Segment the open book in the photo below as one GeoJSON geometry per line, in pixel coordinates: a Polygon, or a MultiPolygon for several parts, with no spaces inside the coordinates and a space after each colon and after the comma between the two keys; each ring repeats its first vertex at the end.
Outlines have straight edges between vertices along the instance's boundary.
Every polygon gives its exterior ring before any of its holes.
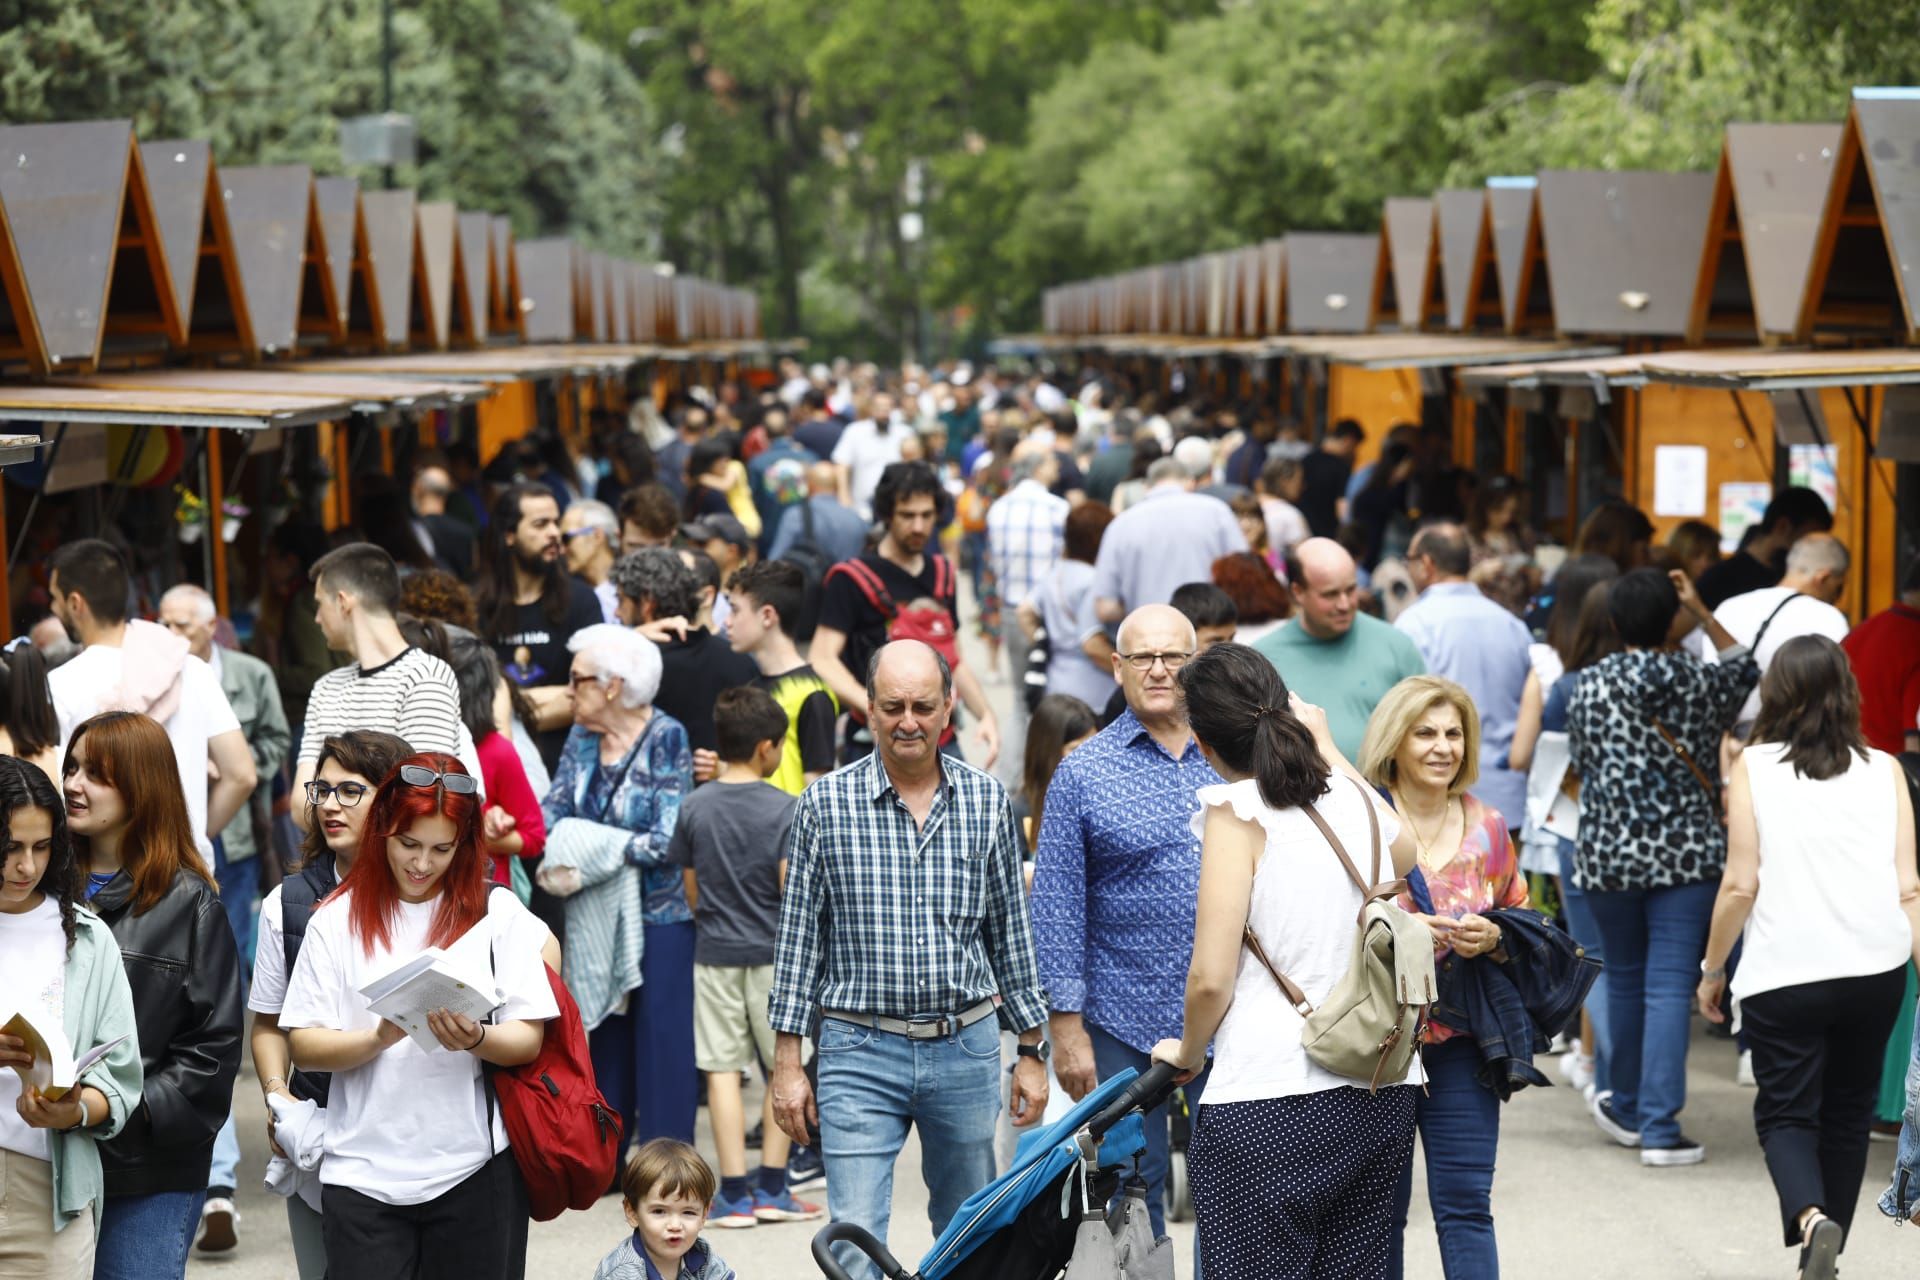
{"type": "Polygon", "coordinates": [[[30,1067],[13,1067],[25,1086],[35,1086],[49,1100],[60,1101],[76,1085],[82,1075],[128,1037],[123,1035],[93,1048],[76,1060],[62,1026],[38,1010],[20,1009],[5,1013],[0,1033],[21,1039],[34,1059],[30,1067]]]}
{"type": "Polygon", "coordinates": [[[429,1026],[428,1013],[442,1008],[483,1022],[504,1004],[494,977],[490,951],[491,933],[483,920],[447,948],[429,947],[360,989],[375,1014],[402,1027],[421,1048],[432,1053],[444,1048],[429,1026]]]}

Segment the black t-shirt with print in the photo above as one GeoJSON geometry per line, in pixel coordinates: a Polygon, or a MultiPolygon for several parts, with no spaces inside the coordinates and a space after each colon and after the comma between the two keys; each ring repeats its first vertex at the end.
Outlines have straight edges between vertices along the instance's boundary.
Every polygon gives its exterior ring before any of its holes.
{"type": "MultiPolygon", "coordinates": [[[[557,627],[549,620],[540,601],[516,606],[513,629],[491,641],[506,677],[524,688],[545,687],[568,684],[572,656],[567,644],[577,631],[603,621],[601,607],[593,589],[582,581],[569,578],[567,607],[563,622],[557,627]]],[[[566,727],[532,734],[543,759],[551,770],[556,765],[568,731],[566,727]]]]}

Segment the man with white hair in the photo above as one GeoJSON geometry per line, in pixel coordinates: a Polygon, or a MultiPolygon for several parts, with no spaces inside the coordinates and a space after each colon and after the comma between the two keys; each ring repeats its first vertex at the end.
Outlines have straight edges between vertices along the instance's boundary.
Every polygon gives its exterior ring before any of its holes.
{"type": "Polygon", "coordinates": [[[593,499],[579,499],[569,505],[560,522],[566,564],[569,572],[592,588],[601,608],[603,622],[615,623],[618,616],[618,592],[610,576],[617,555],[620,535],[620,519],[609,505],[593,499]]]}
{"type": "Polygon", "coordinates": [[[1188,582],[1211,581],[1213,562],[1224,555],[1248,550],[1245,535],[1227,503],[1193,491],[1193,474],[1175,457],[1157,459],[1146,471],[1147,492],[1109,525],[1100,545],[1091,592],[1099,622],[1117,624],[1132,609],[1169,602],[1175,589],[1188,582]]]}
{"type": "MultiPolygon", "coordinates": [[[[1048,997],[1055,1074],[1074,1100],[1127,1067],[1145,1071],[1153,1045],[1181,1028],[1200,874],[1200,844],[1191,823],[1194,791],[1220,781],[1191,735],[1177,674],[1199,649],[1195,628],[1185,615],[1163,603],[1135,609],[1121,625],[1112,665],[1127,707],[1114,722],[1062,760],[1048,789],[1036,848],[1032,900],[1036,954],[1048,997]]],[[[1161,1206],[1169,1162],[1169,1122],[1162,1108],[1148,1115],[1143,1172],[1155,1235],[1164,1234],[1161,1206]]],[[[1185,1087],[1189,1106],[1199,1103],[1205,1072],[1185,1087]]]]}
{"type": "MultiPolygon", "coordinates": [[[[235,938],[244,973],[250,970],[254,948],[255,908],[261,896],[260,853],[271,829],[272,784],[291,752],[291,735],[272,668],[258,658],[216,644],[213,637],[219,621],[214,599],[198,585],[180,584],[165,592],[158,605],[160,624],[187,641],[189,653],[210,666],[228,700],[250,750],[259,777],[247,805],[212,839],[214,871],[220,899],[235,938]]],[[[225,1252],[235,1246],[238,1217],[234,1196],[240,1152],[234,1120],[231,1115],[216,1137],[197,1247],[205,1253],[225,1252]]]]}
{"type": "Polygon", "coordinates": [[[1030,645],[1019,619],[1019,609],[1047,581],[1063,554],[1065,522],[1070,508],[1068,501],[1050,492],[1060,473],[1058,456],[1040,442],[1030,442],[1015,450],[1011,465],[1012,487],[991,505],[986,516],[987,553],[997,579],[1001,601],[1001,636],[1012,678],[1013,693],[1003,748],[999,757],[1003,781],[1017,781],[1025,758],[1026,703],[1024,694],[1030,645]]]}
{"type": "MultiPolygon", "coordinates": [[[[1786,570],[1778,585],[1745,592],[1721,602],[1713,616],[1739,644],[1753,647],[1753,657],[1764,675],[1778,649],[1789,640],[1804,635],[1820,635],[1840,644],[1851,630],[1845,615],[1835,605],[1844,592],[1851,559],[1846,545],[1830,533],[1808,533],[1792,543],[1786,558],[1786,570]]],[[[1756,685],[1743,706],[1734,726],[1735,737],[1744,738],[1758,714],[1761,693],[1756,685]]],[[[1705,655],[1710,661],[1717,657],[1717,651],[1705,655]]]]}

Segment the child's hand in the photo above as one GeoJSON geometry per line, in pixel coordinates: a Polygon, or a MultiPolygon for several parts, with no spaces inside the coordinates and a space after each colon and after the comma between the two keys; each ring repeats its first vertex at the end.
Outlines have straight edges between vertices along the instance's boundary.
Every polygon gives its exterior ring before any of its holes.
{"type": "Polygon", "coordinates": [[[482,829],[483,837],[489,844],[503,840],[517,829],[517,820],[509,813],[497,805],[491,805],[483,813],[482,829]]]}
{"type": "Polygon", "coordinates": [[[716,775],[719,769],[719,759],[716,752],[704,749],[694,749],[693,754],[693,776],[696,784],[708,782],[716,775]]]}

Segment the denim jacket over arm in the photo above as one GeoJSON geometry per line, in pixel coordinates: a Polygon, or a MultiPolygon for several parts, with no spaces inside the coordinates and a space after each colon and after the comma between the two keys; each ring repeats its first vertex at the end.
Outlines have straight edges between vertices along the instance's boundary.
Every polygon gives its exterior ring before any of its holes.
{"type": "Polygon", "coordinates": [[[1879,1201],[1882,1212],[1903,1221],[1909,1220],[1920,1206],[1920,1021],[1917,1021],[1906,1082],[1906,1097],[1897,1156],[1890,1186],[1879,1201]]]}

